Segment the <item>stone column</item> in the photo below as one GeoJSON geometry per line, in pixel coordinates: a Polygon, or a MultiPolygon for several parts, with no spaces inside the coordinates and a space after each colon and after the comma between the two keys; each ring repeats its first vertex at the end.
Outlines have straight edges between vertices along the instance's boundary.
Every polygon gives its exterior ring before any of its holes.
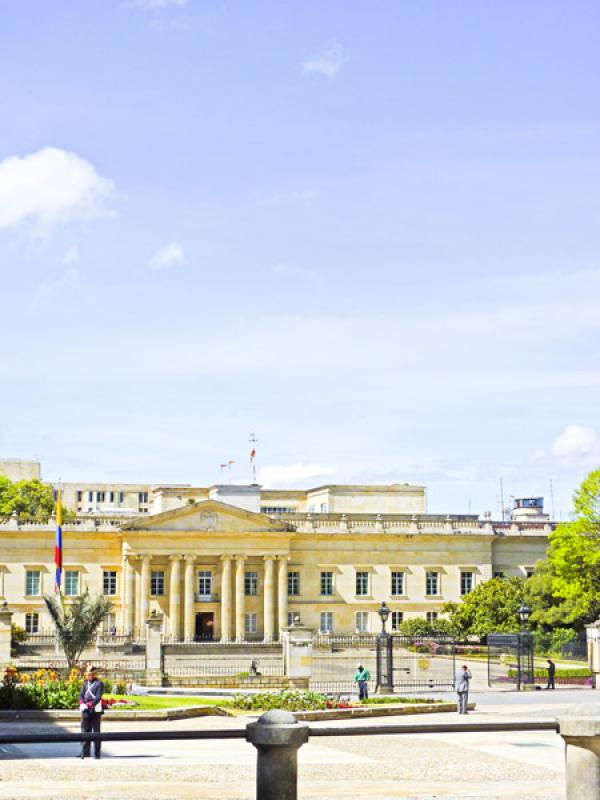
{"type": "Polygon", "coordinates": [[[141,558],[141,578],[140,597],[138,627],[141,637],[146,631],[146,621],[148,617],[149,611],[150,579],[150,565],[151,557],[144,554],[141,558]]]}
{"type": "Polygon", "coordinates": [[[222,569],[221,590],[221,641],[225,643],[231,641],[232,632],[231,631],[231,606],[232,584],[232,560],[230,556],[222,556],[223,565],[222,569]]]}
{"type": "Polygon", "coordinates": [[[559,732],[565,741],[566,751],[566,800],[596,800],[600,795],[600,705],[594,704],[572,706],[563,718],[559,718],[559,732]]]}
{"type": "Polygon", "coordinates": [[[275,593],[274,576],[274,556],[265,556],[264,581],[264,623],[263,627],[264,635],[264,642],[273,642],[274,636],[275,593]]]}
{"type": "Polygon", "coordinates": [[[244,578],[245,556],[236,556],[235,588],[235,635],[238,642],[244,641],[245,637],[244,620],[245,622],[245,605],[244,578]]]}
{"type": "Polygon", "coordinates": [[[194,569],[195,557],[191,555],[185,556],[184,599],[184,635],[185,641],[193,641],[195,637],[194,597],[194,569]]]}
{"type": "Polygon", "coordinates": [[[146,683],[152,685],[157,685],[162,686],[164,682],[163,655],[163,647],[161,641],[161,628],[163,620],[163,615],[155,610],[145,621],[146,631],[146,683]]]}
{"type": "Polygon", "coordinates": [[[124,604],[125,609],[124,624],[125,632],[133,636],[135,625],[135,573],[132,561],[132,556],[126,555],[124,561],[124,568],[125,576],[124,587],[125,591],[124,604]]]}
{"type": "Polygon", "coordinates": [[[169,633],[173,641],[180,641],[180,562],[181,556],[175,555],[169,557],[171,562],[170,585],[169,612],[169,633]]]}
{"type": "Polygon", "coordinates": [[[281,631],[287,627],[288,597],[288,571],[287,567],[288,561],[288,556],[279,556],[278,583],[278,636],[281,641],[281,631]]]}
{"type": "Polygon", "coordinates": [[[9,608],[5,600],[0,609],[0,667],[8,666],[11,662],[12,619],[13,613],[9,608]]]}

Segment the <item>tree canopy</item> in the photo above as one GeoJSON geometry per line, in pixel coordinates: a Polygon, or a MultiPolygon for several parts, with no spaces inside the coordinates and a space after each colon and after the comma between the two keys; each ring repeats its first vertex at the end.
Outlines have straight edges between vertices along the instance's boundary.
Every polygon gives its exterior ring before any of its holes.
{"type": "Polygon", "coordinates": [[[29,519],[35,521],[46,521],[52,513],[55,504],[53,490],[51,486],[36,479],[28,480],[22,480],[14,482],[4,476],[0,476],[0,517],[9,517],[15,511],[20,519],[29,519]]]}
{"type": "Polygon", "coordinates": [[[567,624],[579,627],[597,618],[600,613],[600,467],[588,475],[574,494],[572,520],[558,525],[555,531],[551,534],[546,565],[540,565],[542,577],[538,583],[532,583],[531,588],[534,614],[532,618],[545,625],[567,624]]]}
{"type": "Polygon", "coordinates": [[[493,632],[515,632],[519,627],[517,612],[523,600],[524,579],[514,577],[512,578],[496,578],[481,583],[459,603],[450,602],[444,606],[443,611],[449,615],[449,620],[459,636],[472,635],[483,636],[493,632]]]}

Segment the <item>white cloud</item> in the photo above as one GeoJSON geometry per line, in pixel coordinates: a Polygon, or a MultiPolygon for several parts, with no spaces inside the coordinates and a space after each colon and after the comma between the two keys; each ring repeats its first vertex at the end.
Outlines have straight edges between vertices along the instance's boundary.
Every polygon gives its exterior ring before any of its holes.
{"type": "Polygon", "coordinates": [[[104,202],[113,189],[113,183],[99,175],[91,163],[71,152],[52,147],[47,147],[23,157],[13,156],[0,162],[0,229],[8,229],[24,223],[32,223],[46,232],[55,226],[77,219],[88,219],[105,215],[107,211],[104,202]]]}
{"type": "Polygon", "coordinates": [[[62,275],[55,279],[51,279],[39,284],[35,290],[28,305],[28,311],[36,314],[44,310],[55,313],[56,309],[61,309],[68,305],[69,306],[89,304],[94,299],[85,281],[84,275],[78,270],[70,266],[62,275]]]}
{"type": "Polygon", "coordinates": [[[286,485],[296,485],[300,482],[325,477],[336,473],[335,468],[314,464],[295,464],[286,466],[282,465],[269,465],[262,468],[259,472],[259,482],[268,487],[272,487],[286,485]]]}
{"type": "Polygon", "coordinates": [[[168,270],[185,263],[185,258],[183,249],[180,244],[175,241],[164,247],[159,249],[151,258],[148,263],[148,267],[155,271],[161,271],[168,270]]]}
{"type": "Polygon", "coordinates": [[[577,425],[569,425],[564,430],[556,439],[552,446],[552,453],[557,456],[565,458],[574,458],[587,456],[596,453],[600,448],[600,442],[595,430],[591,428],[577,425]]]}
{"type": "Polygon", "coordinates": [[[77,246],[71,245],[67,250],[61,259],[61,263],[65,265],[71,265],[77,263],[79,260],[79,251],[77,246]]]}
{"type": "Polygon", "coordinates": [[[320,74],[332,80],[336,78],[343,64],[347,60],[344,56],[342,45],[338,42],[334,41],[321,52],[305,60],[302,64],[302,70],[304,74],[308,74],[315,73],[320,74]]]}

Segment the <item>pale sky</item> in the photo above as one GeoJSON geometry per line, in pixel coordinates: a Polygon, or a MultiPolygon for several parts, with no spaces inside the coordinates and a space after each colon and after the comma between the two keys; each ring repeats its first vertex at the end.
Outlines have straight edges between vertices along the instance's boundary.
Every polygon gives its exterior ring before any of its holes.
{"type": "Polygon", "coordinates": [[[568,514],[571,492],[587,471],[600,463],[600,89],[600,5],[596,2],[385,0],[85,0],[0,0],[0,269],[2,276],[3,381],[0,396],[0,457],[39,458],[47,479],[211,483],[223,480],[218,464],[233,458],[232,481],[249,481],[249,433],[257,432],[259,479],[268,486],[306,486],[332,482],[413,482],[428,485],[430,512],[499,512],[499,478],[507,496],[543,494],[550,511],[549,482],[553,480],[556,517],[568,514]]]}

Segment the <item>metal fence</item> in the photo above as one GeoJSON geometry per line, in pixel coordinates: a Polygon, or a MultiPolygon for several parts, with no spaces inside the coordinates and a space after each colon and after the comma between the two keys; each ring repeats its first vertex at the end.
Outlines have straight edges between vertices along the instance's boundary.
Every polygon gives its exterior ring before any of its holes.
{"type": "MultiPolygon", "coordinates": [[[[393,666],[393,690],[421,692],[452,689],[454,685],[455,665],[455,643],[453,639],[438,637],[408,637],[392,634],[391,639],[393,666]]],[[[318,637],[313,653],[313,664],[310,689],[331,693],[351,693],[355,691],[354,674],[359,663],[370,672],[369,690],[374,691],[376,687],[377,667],[377,636],[370,634],[359,634],[350,636],[338,636],[318,637]]]]}
{"type": "Polygon", "coordinates": [[[520,689],[524,685],[534,683],[534,646],[532,634],[525,632],[520,633],[492,634],[487,635],[488,657],[488,683],[490,687],[498,686],[509,687],[520,689]]]}

